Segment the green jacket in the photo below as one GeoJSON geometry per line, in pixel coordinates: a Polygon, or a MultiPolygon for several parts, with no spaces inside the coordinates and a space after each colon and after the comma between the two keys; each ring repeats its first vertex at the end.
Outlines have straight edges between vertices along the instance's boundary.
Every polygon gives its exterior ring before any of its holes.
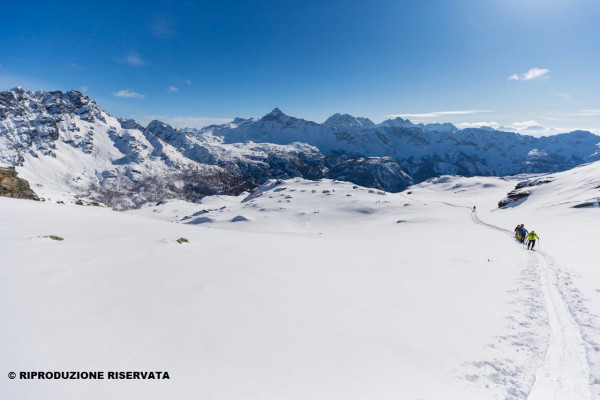
{"type": "Polygon", "coordinates": [[[533,240],[539,239],[539,236],[535,233],[529,233],[527,236],[527,238],[531,241],[535,241],[533,240]]]}

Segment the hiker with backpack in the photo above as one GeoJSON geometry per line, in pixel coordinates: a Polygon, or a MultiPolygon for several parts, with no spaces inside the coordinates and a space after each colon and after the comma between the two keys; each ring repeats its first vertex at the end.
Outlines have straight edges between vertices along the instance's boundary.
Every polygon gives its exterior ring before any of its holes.
{"type": "Polygon", "coordinates": [[[534,250],[534,245],[535,247],[536,240],[539,240],[539,236],[535,232],[533,229],[527,236],[528,240],[527,246],[528,250],[534,250]]]}
{"type": "Polygon", "coordinates": [[[519,232],[521,237],[521,243],[523,243],[527,237],[529,232],[528,231],[524,226],[524,224],[521,224],[521,228],[519,232]]]}
{"type": "Polygon", "coordinates": [[[522,243],[524,242],[528,233],[528,232],[525,228],[523,223],[515,228],[515,236],[519,242],[520,241],[522,243]]]}

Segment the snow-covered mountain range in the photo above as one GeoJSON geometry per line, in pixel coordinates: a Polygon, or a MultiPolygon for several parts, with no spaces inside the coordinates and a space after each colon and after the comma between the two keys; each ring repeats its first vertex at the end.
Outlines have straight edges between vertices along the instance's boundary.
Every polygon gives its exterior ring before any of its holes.
{"type": "Polygon", "coordinates": [[[0,93],[0,164],[16,166],[19,176],[28,180],[39,197],[60,199],[75,195],[105,203],[117,208],[134,208],[149,201],[159,201],[165,198],[177,198],[194,201],[206,195],[219,194],[235,195],[273,178],[282,179],[297,177],[309,179],[328,178],[353,182],[363,186],[397,192],[412,184],[443,174],[478,175],[507,175],[525,172],[555,172],[600,159],[599,137],[589,132],[580,131],[540,138],[486,129],[458,129],[452,124],[415,124],[399,117],[376,124],[368,119],[336,114],[321,124],[285,115],[277,108],[260,119],[237,118],[230,123],[201,129],[176,129],[160,121],[153,121],[145,128],[135,121],[115,118],[99,107],[92,99],[78,91],[33,92],[16,88],[0,93]]]}

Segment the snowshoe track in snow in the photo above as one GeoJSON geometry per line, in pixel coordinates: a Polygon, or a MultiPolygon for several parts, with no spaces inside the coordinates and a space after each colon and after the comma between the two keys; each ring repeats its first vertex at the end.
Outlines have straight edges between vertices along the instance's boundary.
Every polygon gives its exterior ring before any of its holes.
{"type": "MultiPolygon", "coordinates": [[[[570,309],[559,286],[559,278],[558,271],[551,267],[544,252],[537,251],[531,253],[531,263],[535,265],[540,274],[540,283],[548,315],[548,322],[550,329],[546,354],[543,362],[536,372],[534,382],[527,396],[527,400],[587,400],[591,399],[590,384],[590,370],[584,341],[581,333],[581,329],[570,309]]],[[[475,223],[500,231],[512,236],[512,232],[506,229],[486,223],[480,220],[474,211],[471,216],[475,223]]]]}

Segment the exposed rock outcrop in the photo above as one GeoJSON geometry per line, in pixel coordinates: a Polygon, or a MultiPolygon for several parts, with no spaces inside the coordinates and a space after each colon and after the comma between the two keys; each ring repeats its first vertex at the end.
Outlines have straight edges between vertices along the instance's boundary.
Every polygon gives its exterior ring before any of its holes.
{"type": "Polygon", "coordinates": [[[7,197],[25,199],[29,199],[39,201],[38,196],[31,189],[27,180],[18,177],[18,175],[14,167],[10,167],[4,168],[0,167],[0,196],[7,197]]]}

